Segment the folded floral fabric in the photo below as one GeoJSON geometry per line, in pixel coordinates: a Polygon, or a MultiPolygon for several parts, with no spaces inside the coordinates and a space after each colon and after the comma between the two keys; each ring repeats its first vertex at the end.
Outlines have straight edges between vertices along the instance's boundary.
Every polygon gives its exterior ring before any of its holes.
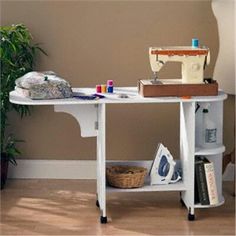
{"type": "Polygon", "coordinates": [[[15,81],[16,87],[16,91],[21,91],[21,95],[22,94],[31,98],[32,99],[56,99],[69,98],[73,96],[71,87],[69,83],[65,80],[57,76],[54,72],[50,71],[42,72],[38,72],[32,71],[34,72],[30,72],[19,78],[15,81]]]}

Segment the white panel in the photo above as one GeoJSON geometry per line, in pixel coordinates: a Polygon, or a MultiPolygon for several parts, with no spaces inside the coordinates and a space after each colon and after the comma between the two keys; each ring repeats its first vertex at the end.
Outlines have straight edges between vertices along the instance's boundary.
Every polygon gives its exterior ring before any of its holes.
{"type": "Polygon", "coordinates": [[[100,208],[103,217],[106,217],[106,105],[104,104],[99,104],[98,107],[98,126],[97,147],[97,156],[98,166],[97,175],[99,179],[97,182],[97,190],[100,208]]]}
{"type": "Polygon", "coordinates": [[[193,102],[191,103],[181,103],[180,110],[180,155],[182,163],[183,173],[183,178],[185,185],[186,183],[187,191],[182,191],[182,198],[188,209],[190,206],[191,210],[191,214],[194,214],[194,163],[195,141],[195,103],[193,102]]]}

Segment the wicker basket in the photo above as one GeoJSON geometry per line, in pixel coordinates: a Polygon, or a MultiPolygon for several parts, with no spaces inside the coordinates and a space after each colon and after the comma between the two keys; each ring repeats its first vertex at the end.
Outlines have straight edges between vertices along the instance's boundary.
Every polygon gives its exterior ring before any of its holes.
{"type": "Polygon", "coordinates": [[[111,166],[106,168],[106,174],[107,180],[110,185],[114,187],[121,188],[135,188],[143,186],[146,173],[147,173],[147,169],[142,167],[130,166],[111,166]]]}

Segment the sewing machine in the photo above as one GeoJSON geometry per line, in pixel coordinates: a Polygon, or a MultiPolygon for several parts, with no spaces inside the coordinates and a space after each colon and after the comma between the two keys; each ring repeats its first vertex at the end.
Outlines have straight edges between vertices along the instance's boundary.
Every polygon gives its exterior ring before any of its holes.
{"type": "Polygon", "coordinates": [[[149,56],[151,68],[154,74],[154,79],[150,79],[140,80],[138,83],[138,89],[140,94],[144,97],[155,97],[176,96],[180,97],[193,96],[214,96],[218,94],[218,85],[216,81],[210,78],[206,79],[204,77],[204,70],[206,66],[210,63],[210,52],[209,48],[205,47],[198,47],[198,39],[192,39],[192,46],[185,46],[163,47],[149,47],[149,56]],[[182,79],[159,79],[157,75],[166,62],[182,62],[182,79]],[[197,45],[194,44],[197,42],[197,45]]]}
{"type": "Polygon", "coordinates": [[[149,56],[150,60],[151,68],[155,76],[153,81],[157,82],[157,74],[165,64],[165,63],[169,61],[176,62],[182,62],[182,83],[187,84],[199,84],[204,83],[203,79],[204,77],[203,72],[205,68],[205,65],[210,63],[210,52],[208,48],[202,47],[203,48],[197,47],[149,47],[149,56]]]}

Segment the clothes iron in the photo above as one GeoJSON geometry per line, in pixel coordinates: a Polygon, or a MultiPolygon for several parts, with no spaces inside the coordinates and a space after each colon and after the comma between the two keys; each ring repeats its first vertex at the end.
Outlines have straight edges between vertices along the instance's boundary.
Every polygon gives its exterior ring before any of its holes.
{"type": "Polygon", "coordinates": [[[157,148],[156,154],[150,170],[150,183],[151,185],[160,184],[165,184],[174,183],[180,180],[181,178],[179,171],[175,171],[175,167],[176,163],[173,159],[173,158],[169,151],[164,145],[160,143],[157,148]]]}

